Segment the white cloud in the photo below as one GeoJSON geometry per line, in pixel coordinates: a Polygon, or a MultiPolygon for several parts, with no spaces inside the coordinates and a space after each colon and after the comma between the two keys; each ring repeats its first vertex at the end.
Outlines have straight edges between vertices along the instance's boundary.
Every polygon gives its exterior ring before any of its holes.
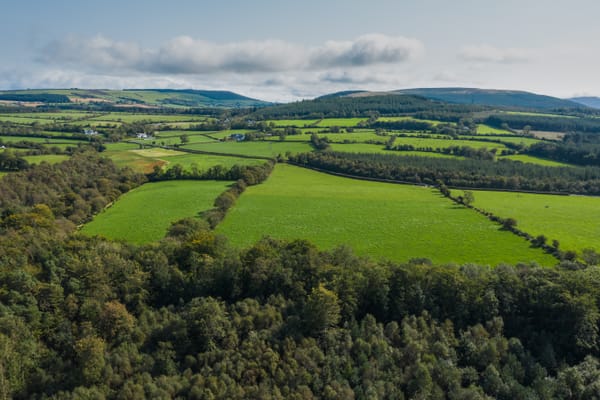
{"type": "Polygon", "coordinates": [[[530,57],[528,50],[517,48],[500,48],[484,44],[480,45],[463,46],[460,50],[458,56],[463,60],[468,61],[488,63],[517,63],[529,61],[530,57]]]}
{"type": "Polygon", "coordinates": [[[415,39],[388,36],[380,34],[368,34],[351,41],[329,41],[319,46],[309,47],[279,40],[247,41],[221,44],[184,36],[177,37],[156,48],[144,48],[135,43],[114,41],[102,36],[84,39],[72,37],[52,42],[44,47],[39,57],[42,63],[110,74],[112,73],[135,72],[169,74],[253,73],[320,70],[337,67],[349,68],[383,64],[398,64],[408,62],[423,53],[423,44],[415,39]]]}

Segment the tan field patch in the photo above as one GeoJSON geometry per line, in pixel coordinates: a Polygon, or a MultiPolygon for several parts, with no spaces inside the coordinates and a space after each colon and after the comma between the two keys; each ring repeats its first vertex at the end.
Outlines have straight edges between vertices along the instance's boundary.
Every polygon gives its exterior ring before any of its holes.
{"type": "Polygon", "coordinates": [[[88,103],[99,102],[110,103],[111,101],[106,99],[91,97],[83,97],[69,96],[69,100],[74,103],[88,103]]]}
{"type": "Polygon", "coordinates": [[[539,131],[531,131],[532,134],[537,138],[542,139],[557,140],[561,140],[565,134],[561,132],[557,132],[539,131]]]}
{"type": "Polygon", "coordinates": [[[29,107],[37,107],[45,104],[41,102],[16,101],[10,100],[0,100],[0,104],[13,105],[29,107]]]}
{"type": "Polygon", "coordinates": [[[172,150],[152,148],[153,149],[143,149],[129,150],[129,151],[141,156],[153,158],[164,157],[176,156],[184,154],[184,153],[172,150]]]}

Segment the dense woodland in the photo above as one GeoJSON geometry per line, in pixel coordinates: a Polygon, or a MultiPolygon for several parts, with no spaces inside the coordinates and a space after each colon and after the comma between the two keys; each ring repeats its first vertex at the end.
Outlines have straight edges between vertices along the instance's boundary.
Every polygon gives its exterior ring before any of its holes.
{"type": "Polygon", "coordinates": [[[491,115],[483,120],[484,123],[499,128],[507,126],[513,129],[522,129],[528,126],[535,130],[546,131],[592,133],[600,133],[600,119],[596,118],[577,118],[557,115],[548,117],[549,116],[525,114],[512,114],[505,113],[491,115]]]}
{"type": "Polygon", "coordinates": [[[308,118],[341,117],[369,117],[375,114],[386,115],[394,115],[412,113],[423,113],[423,117],[439,116],[441,120],[457,120],[468,115],[474,111],[485,109],[481,106],[474,106],[456,105],[429,100],[422,97],[409,95],[384,95],[382,96],[348,97],[327,97],[264,108],[255,111],[252,116],[259,119],[282,118],[308,118]]]}
{"type": "MultiPolygon", "coordinates": [[[[433,265],[426,256],[402,264],[358,257],[345,245],[323,252],[307,241],[279,241],[266,237],[246,250],[233,248],[213,230],[247,187],[265,181],[273,169],[273,161],[256,166],[186,170],[177,165],[145,175],[117,167],[100,153],[70,147],[70,160],[57,164],[29,165],[20,155],[46,151],[50,147],[24,143],[27,153],[0,152],[0,171],[12,171],[1,179],[0,202],[0,399],[134,399],[157,398],[223,399],[261,398],[270,399],[600,399],[600,258],[594,250],[582,254],[585,263],[566,257],[553,268],[524,264],[515,266],[433,265]],[[76,229],[129,190],[146,182],[176,179],[217,179],[235,181],[201,217],[176,221],[161,242],[141,246],[84,236],[76,229]]],[[[469,158],[464,160],[379,154],[350,154],[330,152],[327,138],[311,135],[314,153],[287,156],[292,163],[340,174],[439,186],[442,193],[452,187],[600,194],[600,143],[591,124],[579,133],[568,133],[560,142],[544,142],[530,147],[525,153],[582,166],[566,168],[551,168],[508,161],[494,161],[495,150],[451,147],[443,151],[469,158]]],[[[367,124],[378,129],[418,129],[455,136],[473,129],[473,113],[486,107],[444,104],[414,96],[375,96],[360,98],[325,98],[257,110],[199,111],[219,118],[199,123],[191,129],[224,129],[254,125],[257,138],[275,127],[261,120],[272,118],[358,117],[368,119],[367,124]],[[452,126],[418,121],[377,122],[377,116],[400,113],[457,124],[452,126]]],[[[515,129],[578,130],[562,123],[569,118],[559,118],[550,125],[536,125],[536,116],[503,114],[495,126],[515,129]]],[[[151,128],[151,123],[142,121],[102,129],[104,140],[116,140],[151,128]]],[[[0,133],[38,135],[42,127],[0,123],[0,133]]],[[[394,145],[395,136],[381,136],[389,150],[415,150],[394,145]]],[[[62,121],[42,128],[69,132],[62,121]]],[[[95,110],[117,110],[114,106],[97,105],[95,110]]],[[[517,231],[507,218],[505,229],[517,231]]],[[[291,127],[282,135],[298,133],[291,127]]]]}
{"type": "Polygon", "coordinates": [[[305,153],[290,156],[289,161],[301,165],[332,172],[367,178],[401,181],[409,183],[436,185],[441,182],[450,187],[516,190],[556,193],[600,194],[600,168],[594,167],[555,167],[551,168],[507,160],[493,161],[486,157],[461,160],[412,156],[399,156],[387,154],[362,154],[331,152],[305,153]]]}
{"type": "Polygon", "coordinates": [[[78,235],[73,224],[95,209],[98,196],[105,198],[100,204],[143,181],[134,174],[92,154],[82,154],[53,167],[43,164],[3,179],[2,215],[0,232],[0,398],[40,398],[79,399],[206,398],[365,399],[369,398],[478,399],[553,398],[578,399],[600,397],[599,329],[600,273],[599,267],[575,268],[570,262],[551,270],[531,265],[489,267],[472,265],[433,266],[424,258],[401,264],[356,257],[346,246],[324,253],[306,241],[283,242],[266,238],[245,250],[230,249],[225,238],[215,235],[203,220],[189,219],[174,223],[163,241],[141,247],[78,235]]]}

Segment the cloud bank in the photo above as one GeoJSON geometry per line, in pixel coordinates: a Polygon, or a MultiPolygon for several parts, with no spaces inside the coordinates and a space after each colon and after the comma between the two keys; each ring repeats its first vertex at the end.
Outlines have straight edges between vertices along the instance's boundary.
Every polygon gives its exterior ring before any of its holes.
{"type": "Polygon", "coordinates": [[[417,39],[377,34],[368,34],[349,41],[328,41],[318,46],[311,47],[278,40],[232,42],[222,44],[184,36],[177,37],[168,41],[157,48],[145,48],[136,43],[115,41],[103,36],[83,39],[72,37],[50,42],[42,50],[37,61],[50,65],[75,67],[97,72],[110,73],[127,71],[162,74],[209,74],[229,72],[234,73],[267,73],[293,71],[316,71],[334,68],[349,68],[379,65],[389,65],[405,63],[419,57],[424,51],[424,45],[417,39]]]}

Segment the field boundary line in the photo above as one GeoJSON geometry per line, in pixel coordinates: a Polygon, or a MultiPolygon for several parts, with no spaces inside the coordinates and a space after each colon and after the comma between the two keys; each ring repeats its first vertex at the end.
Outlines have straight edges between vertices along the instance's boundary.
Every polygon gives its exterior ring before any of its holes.
{"type": "MultiPolygon", "coordinates": [[[[355,179],[387,183],[406,184],[416,186],[438,188],[438,186],[429,184],[412,182],[406,181],[367,177],[336,172],[290,161],[289,160],[285,163],[292,165],[333,175],[355,179]]],[[[456,186],[446,185],[449,189],[464,190],[471,190],[490,191],[535,194],[539,194],[563,196],[574,196],[575,194],[560,192],[552,192],[532,191],[512,189],[490,188],[456,186]]],[[[588,195],[580,195],[583,196],[590,196],[588,195]]]]}

